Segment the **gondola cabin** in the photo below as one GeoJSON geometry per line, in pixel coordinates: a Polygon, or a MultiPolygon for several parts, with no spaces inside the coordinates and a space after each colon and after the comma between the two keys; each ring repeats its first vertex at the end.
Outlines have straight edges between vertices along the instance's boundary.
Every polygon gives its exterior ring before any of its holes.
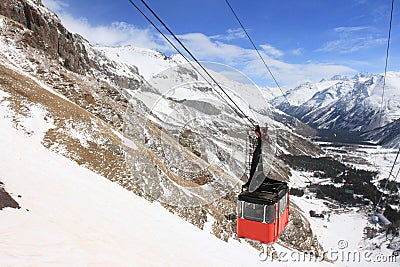
{"type": "Polygon", "coordinates": [[[238,196],[237,234],[239,238],[245,238],[258,241],[267,244],[274,243],[288,224],[289,220],[289,188],[287,183],[268,178],[264,173],[263,162],[263,152],[265,144],[271,144],[271,140],[268,133],[268,126],[262,129],[257,125],[255,131],[257,137],[256,146],[252,154],[249,178],[248,182],[242,186],[242,191],[238,196]]]}
{"type": "Polygon", "coordinates": [[[238,201],[237,235],[241,238],[246,238],[259,241],[266,244],[273,243],[278,239],[280,235],[287,225],[289,221],[289,190],[287,183],[274,180],[267,178],[259,188],[253,192],[246,191],[246,190],[239,194],[238,201]]]}

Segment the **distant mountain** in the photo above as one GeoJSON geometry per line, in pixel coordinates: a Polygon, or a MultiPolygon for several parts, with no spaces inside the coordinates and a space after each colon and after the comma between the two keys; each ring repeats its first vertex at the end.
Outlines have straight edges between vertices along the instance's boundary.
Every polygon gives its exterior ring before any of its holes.
{"type": "Polygon", "coordinates": [[[367,139],[372,140],[378,144],[383,145],[387,147],[397,148],[400,147],[400,119],[397,119],[397,120],[382,127],[374,129],[374,130],[363,133],[362,136],[363,137],[367,139]]]}
{"type": "MultiPolygon", "coordinates": [[[[285,96],[289,101],[289,105],[282,96],[272,100],[271,103],[281,110],[297,118],[303,122],[319,130],[331,130],[341,132],[349,132],[362,134],[392,123],[400,118],[400,72],[388,72],[386,79],[383,107],[382,112],[380,112],[383,83],[383,75],[364,73],[360,73],[352,78],[341,76],[335,76],[328,80],[323,80],[317,83],[308,82],[288,91],[285,96]]],[[[392,146],[393,140],[385,140],[382,145],[392,146]]],[[[389,135],[396,139],[400,132],[394,132],[389,135]]],[[[372,135],[362,135],[365,137],[372,137],[372,135]]]]}
{"type": "MultiPolygon", "coordinates": [[[[180,107],[189,108],[187,112],[200,117],[214,115],[213,119],[219,126],[226,125],[226,132],[233,131],[240,132],[247,128],[246,120],[240,119],[232,110],[232,103],[228,104],[222,100],[221,95],[227,98],[216,86],[212,87],[202,78],[208,76],[202,72],[203,77],[179,55],[168,56],[153,50],[131,46],[119,46],[115,47],[95,47],[107,57],[118,62],[136,67],[147,81],[149,85],[140,87],[138,91],[131,91],[132,96],[139,99],[152,109],[153,119],[165,127],[182,127],[190,117],[186,116],[170,116],[171,109],[166,109],[166,105],[173,109],[177,108],[177,104],[184,104],[180,107]],[[240,125],[241,128],[234,129],[240,125]],[[221,120],[222,116],[226,117],[221,120]]],[[[295,118],[286,115],[282,116],[281,112],[268,104],[265,91],[250,83],[242,83],[232,80],[223,75],[224,71],[232,72],[224,66],[209,64],[208,71],[218,82],[247,115],[261,123],[269,123],[272,129],[280,129],[276,137],[279,141],[277,147],[278,153],[310,153],[315,155],[319,153],[315,147],[302,138],[303,134],[308,135],[311,129],[295,118]],[[298,145],[293,146],[289,145],[294,139],[298,145]],[[219,69],[218,73],[212,69],[219,69]]],[[[216,138],[215,143],[225,142],[222,136],[211,134],[206,139],[212,140],[216,138]]],[[[212,133],[218,132],[218,129],[207,129],[212,133]]],[[[243,75],[242,80],[246,79],[243,75]]]]}

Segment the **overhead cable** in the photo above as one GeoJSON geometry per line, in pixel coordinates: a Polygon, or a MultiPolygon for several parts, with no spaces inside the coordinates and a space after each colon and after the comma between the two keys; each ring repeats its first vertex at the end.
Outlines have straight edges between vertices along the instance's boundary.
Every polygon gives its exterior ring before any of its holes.
{"type": "Polygon", "coordinates": [[[286,96],[283,91],[272,72],[264,59],[261,54],[259,50],[256,46],[252,39],[245,28],[234,10],[230,4],[228,0],[226,0],[226,2],[233,14],[236,19],[240,25],[244,32],[256,51],[258,55],[262,61],[264,65],[268,71],[270,75],[281,92],[283,97],[284,97],[288,104],[290,104],[286,96]]]}
{"type": "Polygon", "coordinates": [[[383,82],[381,100],[380,110],[379,115],[380,113],[379,122],[379,127],[383,126],[381,124],[381,123],[383,111],[384,96],[385,90],[386,81],[387,71],[388,62],[389,54],[390,43],[391,35],[392,23],[394,4],[394,0],[392,0],[391,5],[390,17],[388,35],[387,41],[386,54],[385,65],[383,82]]]}
{"type": "Polygon", "coordinates": [[[148,18],[132,0],[128,0],[151,24],[174,48],[195,70],[220,96],[233,110],[239,117],[244,118],[255,128],[255,122],[249,118],[241,109],[229,95],[221,86],[203,66],[177,37],[172,31],[155,12],[151,8],[144,0],[140,0],[143,4],[164,27],[180,45],[191,57],[200,67],[215,84],[225,95],[231,102],[234,106],[234,107],[222,96],[218,90],[216,90],[209,80],[204,77],[183,54],[169,39],[151,20],[152,19],[148,18]]]}
{"type": "MultiPolygon", "coordinates": [[[[400,152],[400,146],[397,152],[396,156],[390,171],[384,187],[384,189],[381,194],[375,210],[377,210],[382,199],[384,193],[387,189],[387,188],[389,181],[389,180],[392,175],[392,173],[397,162],[400,152]]],[[[397,178],[398,173],[396,176],[396,180],[397,178]]]]}

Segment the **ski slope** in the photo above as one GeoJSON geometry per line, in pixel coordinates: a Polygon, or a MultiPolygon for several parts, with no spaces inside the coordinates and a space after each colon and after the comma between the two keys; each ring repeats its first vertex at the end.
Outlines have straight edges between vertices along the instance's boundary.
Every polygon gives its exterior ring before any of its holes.
{"type": "Polygon", "coordinates": [[[23,132],[13,128],[11,122],[4,116],[8,112],[2,103],[0,107],[0,134],[2,138],[0,160],[3,166],[0,170],[0,179],[5,185],[5,189],[19,202],[21,209],[17,210],[8,208],[0,211],[0,266],[167,266],[171,265],[194,266],[243,266],[260,264],[257,250],[236,241],[226,243],[186,222],[180,218],[168,212],[158,204],[148,202],[110,181],[43,147],[39,141],[51,124],[44,121],[41,110],[37,108],[32,116],[21,123],[35,130],[33,136],[25,136],[23,132]]]}

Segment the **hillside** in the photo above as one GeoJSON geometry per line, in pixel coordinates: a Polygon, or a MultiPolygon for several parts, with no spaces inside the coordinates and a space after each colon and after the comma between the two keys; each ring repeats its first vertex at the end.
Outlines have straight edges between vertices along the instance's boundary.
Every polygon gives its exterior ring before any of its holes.
{"type": "MultiPolygon", "coordinates": [[[[160,200],[164,208],[203,230],[208,222],[212,234],[225,241],[235,237],[236,223],[233,215],[236,211],[236,195],[243,178],[246,133],[243,120],[234,115],[230,107],[200,81],[191,82],[187,92],[175,89],[175,94],[169,95],[144,79],[138,71],[140,67],[108,58],[103,51],[96,49],[81,37],[67,32],[55,14],[43,7],[39,1],[18,1],[8,0],[1,3],[0,16],[1,35],[0,40],[1,75],[0,88],[5,95],[2,103],[11,110],[6,116],[12,121],[15,128],[35,137],[34,133],[21,122],[38,112],[53,125],[45,130],[42,139],[36,141],[49,150],[63,156],[150,201],[160,200]],[[205,123],[204,118],[214,115],[212,123],[205,123]],[[239,153],[232,153],[232,146],[240,146],[239,153]],[[181,127],[193,121],[189,128],[181,127]]],[[[256,111],[256,105],[250,111],[271,122],[279,130],[277,154],[287,150],[297,154],[320,154],[320,149],[284,125],[266,118],[265,110],[256,111]],[[285,141],[289,138],[297,140],[295,145],[285,141]]],[[[289,227],[288,232],[300,233],[298,242],[289,245],[305,251],[314,245],[318,250],[319,246],[312,237],[310,229],[304,235],[301,230],[310,228],[305,219],[294,212],[299,219],[300,227],[289,227]]],[[[289,169],[271,153],[270,173],[280,179],[288,179],[289,169]]],[[[184,79],[192,78],[192,71],[182,65],[167,74],[184,79]]],[[[164,80],[163,75],[158,75],[154,81],[164,80]]],[[[240,98],[237,92],[232,91],[232,97],[240,98]]]]}
{"type": "MultiPolygon", "coordinates": [[[[40,86],[27,76],[23,76],[14,70],[1,67],[0,124],[0,133],[2,137],[0,160],[7,168],[0,169],[0,177],[6,191],[18,202],[20,209],[6,208],[0,212],[1,220],[0,231],[7,236],[0,249],[0,266],[19,266],[27,264],[33,266],[62,266],[69,265],[88,266],[93,265],[100,266],[165,265],[188,264],[192,266],[219,266],[223,265],[238,266],[256,266],[279,261],[288,266],[303,266],[317,260],[316,266],[333,266],[319,255],[317,259],[309,259],[308,253],[322,250],[316,240],[322,240],[326,246],[324,251],[336,251],[337,240],[346,239],[351,249],[358,248],[366,221],[357,210],[334,210],[331,217],[333,223],[313,218],[306,218],[309,209],[326,209],[326,204],[321,201],[293,197],[291,223],[274,248],[278,256],[271,258],[261,255],[244,241],[228,238],[228,242],[224,242],[212,235],[223,220],[218,213],[224,214],[220,206],[202,208],[207,211],[203,231],[167,211],[163,206],[156,202],[151,203],[133,193],[134,189],[122,181],[122,187],[89,170],[93,168],[95,172],[115,170],[107,163],[114,158],[111,154],[103,164],[100,155],[107,155],[104,150],[94,156],[92,164],[86,161],[85,153],[92,154],[102,147],[104,140],[114,140],[116,132],[109,130],[109,126],[88,112],[53,92],[40,86]],[[65,116],[73,116],[73,122],[87,121],[78,127],[66,130],[59,126],[70,124],[65,116]],[[53,132],[59,132],[59,139],[46,149],[46,136],[53,132]],[[299,261],[296,257],[306,257],[304,261],[299,261]],[[89,132],[84,126],[90,122],[89,132]]],[[[196,209],[192,209],[190,214],[194,217],[196,209]]],[[[362,262],[363,266],[368,266],[368,262],[362,262]]]]}
{"type": "MultiPolygon", "coordinates": [[[[2,116],[0,120],[0,134],[2,138],[0,160],[7,168],[0,169],[0,178],[8,192],[18,200],[21,209],[5,209],[0,212],[1,222],[0,231],[5,238],[0,249],[0,266],[117,266],[150,265],[175,266],[179,264],[194,266],[211,266],[230,265],[241,266],[262,264],[258,259],[256,251],[238,242],[224,242],[171,214],[158,204],[149,202],[141,198],[71,160],[45,148],[40,142],[48,130],[55,127],[55,121],[46,116],[46,112],[38,107],[31,109],[31,117],[21,118],[19,125],[30,133],[17,130],[12,126],[13,122],[5,116],[11,115],[11,111],[3,100],[0,109],[2,116]]],[[[7,97],[2,93],[1,100],[7,97]]]]}

